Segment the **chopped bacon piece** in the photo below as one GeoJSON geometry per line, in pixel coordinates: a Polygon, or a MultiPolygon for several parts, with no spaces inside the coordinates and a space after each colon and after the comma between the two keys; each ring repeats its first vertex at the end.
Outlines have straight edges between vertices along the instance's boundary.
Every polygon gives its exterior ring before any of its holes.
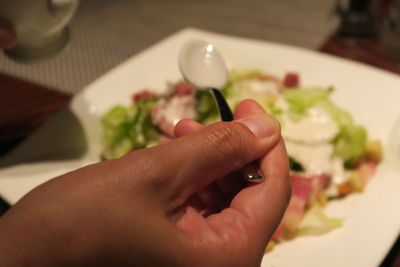
{"type": "Polygon", "coordinates": [[[318,195],[320,192],[328,187],[331,181],[331,177],[325,174],[319,174],[321,175],[316,175],[310,178],[307,178],[311,180],[311,185],[312,189],[307,202],[307,205],[310,206],[312,205],[317,201],[318,195]]]}
{"type": "Polygon", "coordinates": [[[140,92],[135,94],[132,96],[132,100],[134,103],[142,99],[149,99],[154,98],[158,95],[154,92],[149,90],[144,90],[140,92]]]}
{"type": "Polygon", "coordinates": [[[360,163],[356,170],[353,171],[353,173],[349,179],[349,180],[344,182],[344,183],[337,185],[337,189],[340,197],[343,197],[353,192],[362,192],[371,178],[375,174],[377,163],[373,161],[369,161],[371,162],[364,162],[360,163]]]}
{"type": "Polygon", "coordinates": [[[178,96],[183,96],[192,94],[195,90],[195,87],[192,85],[186,82],[180,82],[175,85],[173,89],[173,95],[178,96]]]}
{"type": "Polygon", "coordinates": [[[299,85],[299,75],[297,73],[289,72],[287,72],[283,80],[283,85],[287,87],[298,87],[299,85]]]}
{"type": "Polygon", "coordinates": [[[338,196],[341,197],[343,197],[349,194],[353,191],[353,187],[351,183],[348,181],[342,183],[337,185],[338,196]]]}
{"type": "Polygon", "coordinates": [[[328,186],[330,182],[330,177],[326,175],[318,175],[310,177],[306,177],[296,174],[291,174],[292,196],[287,209],[284,216],[281,224],[284,229],[291,231],[295,230],[298,226],[300,222],[306,207],[310,206],[315,203],[317,199],[318,193],[328,186]]]}
{"type": "Polygon", "coordinates": [[[295,230],[300,222],[302,215],[303,214],[309,197],[312,191],[312,185],[311,181],[307,178],[300,176],[301,175],[291,174],[292,193],[292,197],[290,201],[282,221],[282,227],[291,231],[295,230]]]}
{"type": "Polygon", "coordinates": [[[184,118],[188,118],[193,119],[195,116],[195,107],[196,101],[192,95],[188,95],[184,96],[175,96],[168,99],[162,99],[157,103],[157,107],[151,111],[152,121],[160,130],[165,135],[173,138],[174,129],[177,122],[184,118]]]}
{"type": "Polygon", "coordinates": [[[377,163],[373,161],[369,161],[371,162],[367,162],[361,163],[357,169],[359,173],[362,182],[365,186],[368,183],[371,178],[372,177],[374,176],[376,171],[377,163]]]}
{"type": "Polygon", "coordinates": [[[164,135],[170,138],[173,138],[174,128],[175,126],[173,122],[171,122],[166,118],[165,113],[165,107],[166,106],[162,105],[153,109],[151,112],[152,120],[153,122],[164,135]]]}
{"type": "Polygon", "coordinates": [[[294,195],[306,200],[307,200],[312,192],[312,180],[306,177],[296,174],[291,174],[292,196],[293,195],[294,195]]]}
{"type": "Polygon", "coordinates": [[[285,238],[282,231],[282,226],[280,225],[276,230],[273,235],[272,238],[272,240],[279,243],[280,242],[284,241],[285,239],[285,238]]]}
{"type": "Polygon", "coordinates": [[[306,199],[304,199],[298,196],[294,195],[293,195],[290,201],[283,218],[282,221],[282,227],[290,231],[294,231],[298,226],[301,220],[303,214],[305,210],[306,203],[306,199]]]}

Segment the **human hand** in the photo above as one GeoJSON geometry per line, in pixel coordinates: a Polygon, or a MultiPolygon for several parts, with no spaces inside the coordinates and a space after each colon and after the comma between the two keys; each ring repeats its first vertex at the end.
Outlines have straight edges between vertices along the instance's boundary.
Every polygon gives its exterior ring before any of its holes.
{"type": "Polygon", "coordinates": [[[134,151],[119,159],[98,163],[61,176],[40,186],[27,195],[0,219],[0,265],[9,266],[31,265],[36,266],[114,266],[136,265],[141,266],[256,266],[260,264],[266,244],[278,225],[288,203],[290,195],[287,157],[277,121],[264,113],[263,109],[252,101],[241,102],[235,112],[235,122],[221,122],[205,127],[190,120],[183,120],[175,127],[176,140],[152,148],[134,151]],[[240,168],[258,159],[266,180],[259,184],[246,184],[237,172],[240,168]]]}
{"type": "Polygon", "coordinates": [[[17,39],[17,35],[15,30],[11,23],[5,20],[0,18],[0,49],[2,49],[7,50],[12,48],[16,45],[17,39]]]}

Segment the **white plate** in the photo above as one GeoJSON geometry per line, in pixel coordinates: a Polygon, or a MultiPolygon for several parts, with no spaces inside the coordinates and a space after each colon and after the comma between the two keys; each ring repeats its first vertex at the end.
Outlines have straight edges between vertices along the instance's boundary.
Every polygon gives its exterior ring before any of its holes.
{"type": "MultiPolygon", "coordinates": [[[[398,76],[384,71],[360,64],[315,52],[271,43],[225,36],[193,29],[185,29],[153,46],[123,63],[90,85],[74,98],[70,106],[70,110],[65,110],[2,161],[20,161],[24,163],[0,168],[0,194],[13,203],[35,186],[57,175],[98,160],[100,149],[98,117],[110,107],[118,103],[128,104],[132,93],[136,90],[147,88],[163,90],[168,82],[180,79],[177,60],[178,51],[184,42],[193,38],[205,39],[215,44],[223,55],[229,67],[238,69],[257,68],[282,76],[286,71],[295,71],[301,74],[302,85],[334,85],[336,89],[332,98],[342,107],[352,112],[356,121],[366,126],[372,138],[378,138],[383,141],[386,151],[390,150],[389,142],[396,121],[400,116],[400,80],[398,76]],[[87,141],[85,150],[81,145],[69,144],[67,136],[79,134],[81,129],[87,141]],[[34,159],[49,158],[53,159],[28,163],[34,159]],[[71,134],[65,129],[75,128],[71,134]],[[54,159],[61,156],[65,156],[61,159],[54,159]]],[[[376,176],[367,187],[365,193],[354,195],[330,204],[327,209],[329,215],[345,219],[343,227],[328,234],[316,237],[303,237],[279,245],[264,258],[263,266],[377,266],[391,247],[400,230],[400,213],[398,207],[400,200],[400,173],[395,168],[393,155],[388,153],[384,162],[380,165],[376,176]]]]}

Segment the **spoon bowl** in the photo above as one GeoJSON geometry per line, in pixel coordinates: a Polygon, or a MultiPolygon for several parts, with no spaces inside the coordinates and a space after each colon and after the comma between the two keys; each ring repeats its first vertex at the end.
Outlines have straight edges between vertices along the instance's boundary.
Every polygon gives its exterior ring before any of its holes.
{"type": "Polygon", "coordinates": [[[217,50],[214,45],[202,40],[191,40],[184,44],[179,53],[179,67],[181,72],[185,79],[191,83],[199,89],[207,89],[211,88],[218,89],[222,89],[226,84],[228,80],[228,71],[224,60],[220,53],[217,50]]]}

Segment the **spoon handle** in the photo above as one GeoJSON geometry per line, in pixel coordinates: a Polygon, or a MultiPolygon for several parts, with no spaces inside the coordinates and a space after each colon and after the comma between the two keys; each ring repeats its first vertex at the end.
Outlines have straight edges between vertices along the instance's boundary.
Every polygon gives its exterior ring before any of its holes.
{"type": "MultiPolygon", "coordinates": [[[[211,91],[213,94],[219,110],[220,116],[222,121],[231,121],[234,119],[233,114],[228,104],[227,103],[225,98],[219,90],[211,87],[211,91]]],[[[245,180],[251,182],[255,183],[259,183],[263,181],[264,180],[264,176],[260,173],[260,171],[256,162],[252,162],[247,165],[243,167],[240,171],[241,174],[245,180]]]]}
{"type": "Polygon", "coordinates": [[[211,88],[211,90],[213,94],[217,104],[219,110],[220,116],[222,121],[231,121],[234,119],[233,114],[230,108],[225,99],[225,98],[220,91],[220,90],[213,88],[211,88]]]}

